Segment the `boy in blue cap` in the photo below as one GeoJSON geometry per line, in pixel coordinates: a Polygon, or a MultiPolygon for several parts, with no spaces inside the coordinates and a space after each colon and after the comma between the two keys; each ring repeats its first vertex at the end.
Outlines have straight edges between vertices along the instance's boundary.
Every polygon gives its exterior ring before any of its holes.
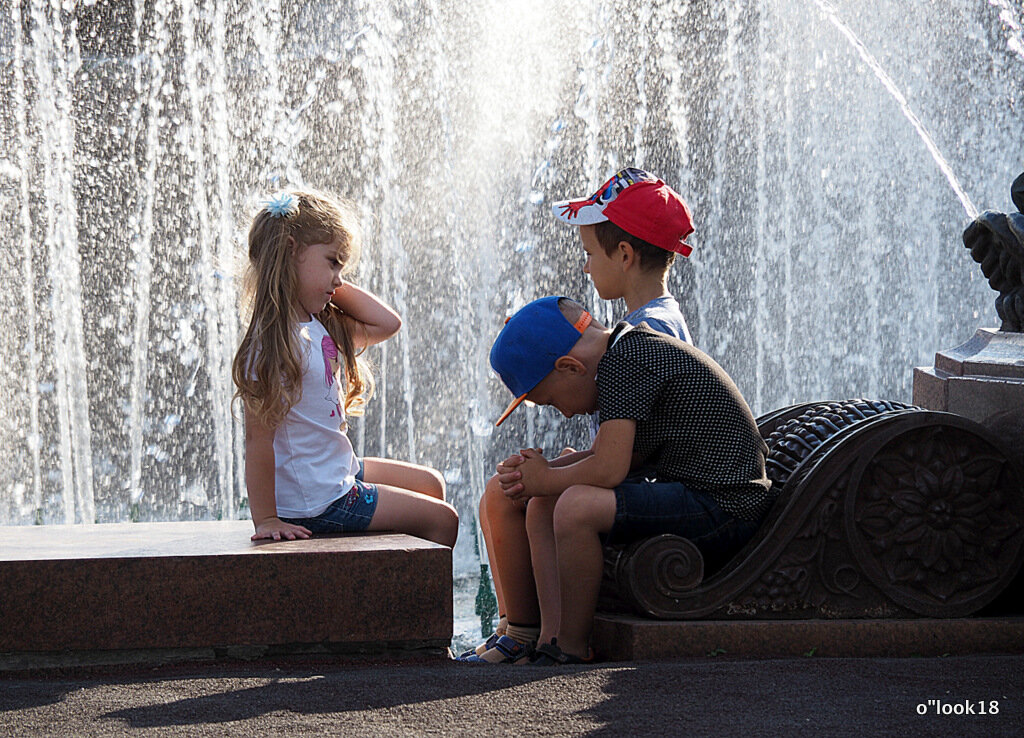
{"type": "Polygon", "coordinates": [[[598,411],[600,427],[591,449],[549,462],[537,449],[523,450],[523,461],[502,478],[502,487],[509,500],[528,499],[527,526],[534,570],[555,570],[559,584],[557,604],[546,601],[551,595],[541,590],[542,636],[533,664],[583,663],[590,658],[589,637],[603,570],[603,544],[625,542],[669,532],[691,539],[713,565],[729,558],[753,535],[774,498],[764,465],[767,449],[748,406],[726,372],[706,354],[676,338],[621,321],[612,331],[596,322],[581,305],[563,297],[549,297],[529,303],[510,319],[493,344],[489,361],[515,398],[497,422],[501,422],[524,401],[553,406],[567,416],[598,411]],[[551,613],[557,613],[557,623],[549,622],[551,613]]]}
{"type": "MultiPolygon", "coordinates": [[[[688,257],[692,250],[685,240],[694,231],[690,209],[682,197],[657,176],[636,168],[625,168],[616,173],[591,196],[554,203],[552,210],[559,220],[578,227],[579,242],[586,256],[583,268],[602,300],[623,300],[626,310],[625,321],[635,326],[644,322],[655,330],[692,343],[685,319],[667,286],[669,270],[678,254],[688,257]]],[[[485,643],[461,655],[460,659],[505,663],[521,661],[538,638],[540,613],[536,592],[539,587],[557,591],[557,581],[534,580],[525,523],[525,503],[512,504],[503,496],[497,475],[489,480],[479,505],[479,518],[492,570],[501,619],[495,632],[485,643]]],[[[512,467],[523,459],[517,453],[502,462],[502,468],[512,467]]],[[[591,438],[597,434],[598,425],[591,417],[591,438]]]]}

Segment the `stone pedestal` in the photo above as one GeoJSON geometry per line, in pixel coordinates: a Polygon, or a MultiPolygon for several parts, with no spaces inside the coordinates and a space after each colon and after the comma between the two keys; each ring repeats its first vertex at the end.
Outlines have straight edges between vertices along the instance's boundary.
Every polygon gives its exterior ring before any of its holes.
{"type": "Polygon", "coordinates": [[[451,639],[453,621],[451,549],[409,536],[389,533],[315,537],[308,540],[251,542],[252,524],[246,521],[0,527],[0,653],[105,651],[319,645],[335,651],[379,652],[407,649],[445,649],[451,639]]]}
{"type": "Polygon", "coordinates": [[[970,418],[992,430],[1004,440],[1008,449],[1017,454],[1018,461],[1024,462],[1024,333],[1004,332],[981,327],[972,338],[958,347],[936,353],[934,368],[919,367],[914,369],[913,384],[913,403],[926,409],[950,412],[970,418]]]}
{"type": "Polygon", "coordinates": [[[599,613],[595,620],[592,640],[594,649],[602,659],[618,661],[653,660],[715,656],[754,658],[787,658],[809,656],[841,658],[933,656],[1024,652],[1024,619],[1018,617],[892,620],[888,619],[737,621],[655,621],[627,615],[599,613]]]}
{"type": "MultiPolygon", "coordinates": [[[[924,408],[950,412],[970,418],[992,430],[1003,442],[1007,453],[1015,457],[1019,466],[1024,466],[1024,333],[999,331],[981,327],[972,338],[958,347],[936,353],[934,368],[919,367],[914,369],[913,384],[913,403],[924,408]]],[[[1024,612],[1024,569],[993,605],[998,609],[1019,614],[1024,612]]]]}

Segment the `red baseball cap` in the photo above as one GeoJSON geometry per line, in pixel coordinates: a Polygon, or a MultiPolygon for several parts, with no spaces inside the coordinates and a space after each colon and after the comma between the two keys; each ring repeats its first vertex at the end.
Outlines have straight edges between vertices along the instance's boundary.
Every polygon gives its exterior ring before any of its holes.
{"type": "Polygon", "coordinates": [[[555,215],[564,222],[578,226],[610,221],[632,235],[656,246],[688,257],[693,248],[685,243],[685,238],[693,232],[692,218],[689,208],[683,198],[663,181],[646,171],[634,168],[627,168],[618,172],[591,196],[584,199],[562,201],[554,204],[552,208],[555,215]]]}

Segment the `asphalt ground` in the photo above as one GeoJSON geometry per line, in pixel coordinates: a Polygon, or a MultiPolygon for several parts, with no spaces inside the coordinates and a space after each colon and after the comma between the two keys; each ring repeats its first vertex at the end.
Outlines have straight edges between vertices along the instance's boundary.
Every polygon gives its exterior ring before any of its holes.
{"type": "Polygon", "coordinates": [[[246,736],[261,735],[644,736],[923,736],[1024,736],[1024,655],[977,655],[938,658],[802,658],[758,660],[724,656],[661,662],[623,662],[561,668],[472,666],[435,658],[389,662],[307,658],[275,661],[221,661],[165,665],[11,672],[0,677],[0,736],[246,736]]]}

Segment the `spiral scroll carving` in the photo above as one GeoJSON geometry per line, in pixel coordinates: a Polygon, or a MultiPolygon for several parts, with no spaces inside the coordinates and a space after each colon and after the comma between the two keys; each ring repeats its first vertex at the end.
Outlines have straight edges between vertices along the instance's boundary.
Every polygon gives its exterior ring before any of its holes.
{"type": "Polygon", "coordinates": [[[888,401],[851,400],[794,406],[777,411],[764,421],[769,476],[781,494],[754,537],[731,561],[704,579],[704,563],[694,543],[670,534],[639,541],[606,554],[606,570],[622,603],[635,612],[656,618],[901,617],[960,617],[979,611],[1005,589],[1024,563],[1024,472],[999,437],[968,418],[888,401]]]}
{"type": "Polygon", "coordinates": [[[624,551],[618,562],[616,578],[626,598],[639,609],[653,614],[668,613],[677,603],[680,598],[697,587],[703,581],[704,563],[699,550],[691,541],[678,536],[665,534],[635,542],[624,551]]]}

